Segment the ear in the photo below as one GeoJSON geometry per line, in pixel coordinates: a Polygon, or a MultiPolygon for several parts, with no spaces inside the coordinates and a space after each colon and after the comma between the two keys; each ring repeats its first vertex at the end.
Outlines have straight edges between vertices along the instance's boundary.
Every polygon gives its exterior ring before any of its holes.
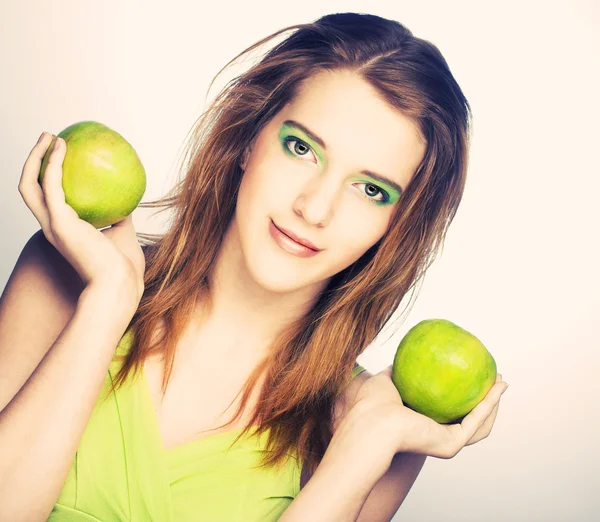
{"type": "Polygon", "coordinates": [[[247,147],[244,151],[242,155],[242,157],[240,161],[240,166],[243,172],[244,171],[245,171],[247,164],[248,159],[251,153],[251,148],[247,147]]]}

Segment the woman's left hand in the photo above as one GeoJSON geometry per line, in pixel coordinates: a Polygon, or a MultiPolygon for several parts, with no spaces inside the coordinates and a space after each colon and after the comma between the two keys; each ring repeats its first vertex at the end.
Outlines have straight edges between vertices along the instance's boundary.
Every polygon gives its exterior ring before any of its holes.
{"type": "Polygon", "coordinates": [[[497,374],[496,381],[486,396],[460,423],[450,424],[441,424],[405,406],[397,389],[391,380],[392,365],[367,379],[360,388],[343,421],[346,440],[353,439],[364,448],[366,444],[374,444],[382,451],[386,462],[399,452],[411,452],[446,459],[452,458],[464,447],[475,443],[487,437],[491,432],[498,410],[500,397],[508,385],[502,381],[502,374],[497,374]]]}

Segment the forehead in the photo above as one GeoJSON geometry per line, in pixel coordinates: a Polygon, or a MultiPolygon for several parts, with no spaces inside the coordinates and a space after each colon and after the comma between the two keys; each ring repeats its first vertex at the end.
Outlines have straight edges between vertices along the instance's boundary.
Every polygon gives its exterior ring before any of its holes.
{"type": "Polygon", "coordinates": [[[280,111],[273,123],[278,127],[286,120],[291,119],[301,123],[325,142],[326,150],[322,151],[328,160],[334,158],[358,169],[365,168],[391,177],[405,187],[425,153],[425,145],[420,138],[417,126],[407,117],[387,103],[372,86],[357,74],[349,71],[322,71],[304,81],[299,87],[297,96],[280,111]]]}

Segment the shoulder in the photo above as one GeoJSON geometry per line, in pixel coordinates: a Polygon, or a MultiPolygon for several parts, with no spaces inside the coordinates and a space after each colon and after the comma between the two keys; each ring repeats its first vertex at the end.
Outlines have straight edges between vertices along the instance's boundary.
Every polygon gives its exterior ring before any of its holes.
{"type": "Polygon", "coordinates": [[[372,375],[368,370],[364,369],[359,365],[354,371],[355,376],[351,379],[349,383],[340,393],[337,397],[334,405],[333,426],[333,430],[334,434],[338,426],[354,403],[357,394],[361,387],[372,375]],[[359,370],[361,372],[356,375],[359,370]]]}
{"type": "Polygon", "coordinates": [[[38,229],[28,240],[17,262],[17,267],[22,268],[29,279],[30,287],[35,290],[35,294],[42,294],[41,290],[51,293],[56,300],[57,306],[67,307],[71,314],[84,287],[83,282],[74,268],[52,244],[46,238],[42,229],[38,229]]]}

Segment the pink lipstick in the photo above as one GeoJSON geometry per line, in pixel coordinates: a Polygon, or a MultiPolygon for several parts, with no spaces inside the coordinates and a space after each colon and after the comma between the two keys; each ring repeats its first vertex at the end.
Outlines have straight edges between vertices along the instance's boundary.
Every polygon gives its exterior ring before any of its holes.
{"type": "Polygon", "coordinates": [[[311,257],[317,254],[321,250],[316,250],[300,243],[294,240],[277,227],[272,220],[270,220],[269,231],[271,235],[279,246],[288,253],[301,257],[311,257]]]}

